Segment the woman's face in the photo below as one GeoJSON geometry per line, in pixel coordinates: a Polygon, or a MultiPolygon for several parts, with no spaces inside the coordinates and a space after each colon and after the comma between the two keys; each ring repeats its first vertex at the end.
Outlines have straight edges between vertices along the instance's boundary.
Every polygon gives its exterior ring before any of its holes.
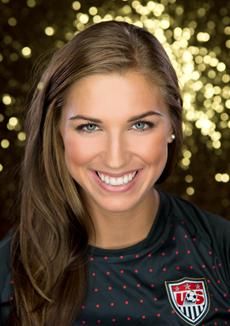
{"type": "Polygon", "coordinates": [[[169,114],[158,87],[147,80],[142,74],[131,71],[124,74],[113,73],[92,75],[77,82],[70,88],[62,114],[60,124],[60,130],[64,145],[66,166],[71,176],[80,186],[81,190],[88,201],[95,209],[104,211],[117,212],[127,211],[140,205],[149,194],[164,169],[167,159],[167,151],[168,143],[172,141],[172,129],[169,114]],[[96,172],[102,174],[100,178],[96,172]],[[130,180],[136,171],[134,178],[130,180]]]}

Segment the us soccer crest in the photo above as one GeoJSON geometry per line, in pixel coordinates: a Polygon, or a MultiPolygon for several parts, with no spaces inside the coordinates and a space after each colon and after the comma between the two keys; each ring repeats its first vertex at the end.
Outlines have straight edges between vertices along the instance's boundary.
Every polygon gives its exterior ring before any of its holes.
{"type": "Polygon", "coordinates": [[[201,322],[209,310],[210,302],[206,281],[205,279],[201,278],[185,278],[175,281],[166,281],[165,284],[169,300],[171,305],[177,314],[186,322],[191,325],[196,325],[201,322]]]}

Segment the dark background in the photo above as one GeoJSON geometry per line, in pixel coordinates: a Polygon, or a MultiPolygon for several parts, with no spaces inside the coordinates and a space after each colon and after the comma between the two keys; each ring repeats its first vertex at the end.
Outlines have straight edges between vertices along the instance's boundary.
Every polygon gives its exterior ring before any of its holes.
{"type": "Polygon", "coordinates": [[[193,202],[203,208],[229,219],[230,199],[229,183],[230,169],[229,157],[230,139],[230,85],[230,1],[205,1],[169,0],[155,1],[77,1],[29,0],[25,1],[0,0],[0,156],[0,203],[1,207],[0,226],[0,238],[4,234],[18,214],[19,174],[21,160],[26,136],[23,130],[23,122],[31,91],[37,77],[38,70],[55,49],[59,48],[79,30],[83,29],[88,25],[103,19],[118,19],[144,25],[162,42],[171,58],[180,80],[184,102],[184,146],[174,175],[161,187],[193,202]]]}

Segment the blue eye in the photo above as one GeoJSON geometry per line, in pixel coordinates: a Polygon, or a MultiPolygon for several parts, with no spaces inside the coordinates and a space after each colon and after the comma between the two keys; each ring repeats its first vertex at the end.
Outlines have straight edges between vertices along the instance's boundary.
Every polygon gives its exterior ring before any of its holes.
{"type": "Polygon", "coordinates": [[[87,123],[89,124],[84,124],[77,127],[76,129],[79,131],[90,133],[96,130],[95,129],[94,127],[98,127],[96,125],[92,123],[87,123]]]}
{"type": "Polygon", "coordinates": [[[135,129],[139,131],[144,131],[150,129],[154,127],[154,124],[152,122],[148,121],[139,121],[135,123],[134,126],[138,126],[138,125],[140,126],[135,129]],[[148,127],[143,127],[143,126],[147,126],[148,127]]]}

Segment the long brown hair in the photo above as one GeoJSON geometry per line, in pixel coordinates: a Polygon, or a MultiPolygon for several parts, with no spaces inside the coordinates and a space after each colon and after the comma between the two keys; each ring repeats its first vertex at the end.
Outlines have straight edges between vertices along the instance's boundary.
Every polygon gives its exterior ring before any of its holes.
{"type": "Polygon", "coordinates": [[[143,29],[124,22],[109,21],[96,24],[79,33],[61,49],[55,53],[43,74],[32,99],[26,122],[27,141],[22,170],[21,211],[20,219],[15,228],[12,247],[12,271],[14,283],[15,313],[14,325],[38,326],[49,325],[71,325],[79,313],[79,308],[85,297],[87,289],[87,256],[89,233],[92,228],[92,221],[81,196],[81,190],[68,173],[64,160],[64,149],[58,126],[61,112],[67,91],[72,84],[83,77],[99,73],[124,72],[128,70],[139,71],[160,87],[165,101],[168,106],[176,139],[168,146],[168,160],[165,168],[158,182],[162,182],[168,177],[175,162],[175,155],[179,150],[182,139],[181,116],[182,103],[176,74],[162,46],[154,36],[143,29]]]}

